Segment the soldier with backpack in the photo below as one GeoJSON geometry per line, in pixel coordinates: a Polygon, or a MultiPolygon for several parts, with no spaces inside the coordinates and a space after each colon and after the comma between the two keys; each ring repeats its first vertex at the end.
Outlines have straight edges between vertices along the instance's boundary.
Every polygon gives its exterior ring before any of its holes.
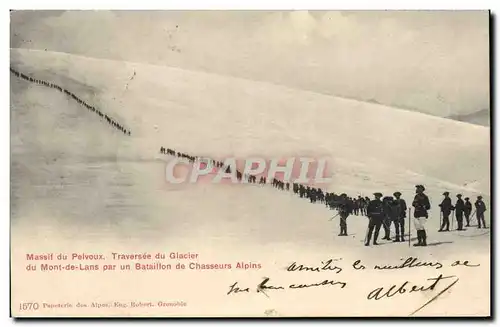
{"type": "Polygon", "coordinates": [[[395,198],[392,204],[393,208],[395,212],[394,224],[396,233],[396,238],[394,242],[405,242],[404,236],[405,232],[405,222],[407,207],[405,200],[401,198],[401,193],[398,191],[393,194],[395,198]]]}
{"type": "Polygon", "coordinates": [[[342,194],[341,195],[341,199],[340,199],[338,208],[340,219],[340,231],[339,236],[348,236],[347,233],[347,219],[349,215],[352,211],[352,206],[351,208],[350,202],[345,193],[344,193],[342,194]]]}
{"type": "Polygon", "coordinates": [[[472,205],[470,201],[469,197],[465,197],[464,210],[464,214],[466,221],[466,227],[470,227],[470,217],[472,210],[472,205]]]}
{"type": "Polygon", "coordinates": [[[455,205],[455,214],[457,221],[458,228],[456,229],[460,231],[463,230],[463,216],[465,208],[465,204],[463,200],[461,199],[462,195],[463,194],[458,194],[456,195],[458,199],[455,205]]]}

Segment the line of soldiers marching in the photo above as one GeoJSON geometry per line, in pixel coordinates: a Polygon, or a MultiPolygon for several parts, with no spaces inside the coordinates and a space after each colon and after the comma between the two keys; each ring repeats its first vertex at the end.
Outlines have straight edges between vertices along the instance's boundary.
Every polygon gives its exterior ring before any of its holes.
{"type": "MultiPolygon", "coordinates": [[[[323,202],[328,208],[337,210],[340,217],[340,231],[339,236],[347,236],[347,219],[351,214],[360,215],[366,215],[369,219],[367,234],[365,240],[365,246],[369,246],[373,236],[373,245],[378,245],[378,238],[382,227],[385,235],[382,239],[390,241],[391,225],[394,224],[395,234],[394,242],[405,242],[405,220],[409,211],[411,215],[411,208],[407,207],[406,201],[401,196],[401,191],[394,192],[392,196],[386,196],[382,198],[383,194],[379,192],[374,193],[374,199],[358,196],[358,198],[348,197],[346,193],[338,194],[331,192],[325,192],[321,189],[292,182],[292,191],[301,198],[309,199],[310,203],[323,202]]],[[[425,227],[428,217],[428,212],[431,208],[428,196],[424,192],[426,188],[422,185],[416,185],[416,193],[412,203],[414,223],[417,233],[417,242],[413,246],[427,246],[427,235],[425,227]]],[[[449,214],[454,210],[456,214],[458,225],[458,230],[462,230],[462,219],[465,215],[467,226],[469,226],[472,206],[468,198],[461,200],[461,194],[457,194],[458,199],[455,206],[451,205],[451,199],[449,199],[449,192],[444,192],[445,198],[440,205],[443,218],[440,231],[449,231],[449,214]]],[[[481,196],[478,196],[475,206],[479,229],[482,224],[485,228],[484,215],[486,208],[481,196]]],[[[186,158],[192,163],[200,158],[166,148],[162,146],[159,153],[186,158]]],[[[273,178],[270,184],[280,190],[290,191],[290,183],[273,178]]],[[[251,183],[257,183],[257,177],[253,175],[244,176],[238,169],[235,174],[240,181],[243,176],[251,183]]],[[[230,166],[224,166],[223,162],[210,159],[215,167],[225,169],[226,173],[231,173],[230,166]]],[[[266,184],[266,178],[261,176],[258,184],[266,184]]]]}
{"type": "MultiPolygon", "coordinates": [[[[309,186],[298,183],[285,182],[273,177],[268,184],[279,190],[285,191],[290,191],[290,190],[301,198],[308,199],[312,203],[323,203],[327,207],[331,209],[337,209],[346,200],[341,198],[341,196],[333,192],[324,192],[321,188],[309,186]]],[[[346,198],[355,215],[361,214],[366,215],[366,210],[369,199],[368,197],[364,198],[360,196],[356,199],[350,197],[346,198]]],[[[201,157],[194,156],[161,146],[160,149],[160,153],[173,156],[184,158],[191,162],[194,162],[201,159],[201,157]]],[[[236,176],[238,180],[242,180],[244,177],[250,183],[257,184],[257,176],[249,174],[250,175],[245,175],[240,171],[236,169],[236,176]]],[[[211,161],[212,166],[223,169],[229,174],[231,170],[230,166],[225,166],[223,162],[217,160],[204,158],[202,159],[211,161]]],[[[266,177],[260,176],[258,184],[267,184],[268,181],[266,177]]]]}
{"type": "Polygon", "coordinates": [[[127,135],[131,135],[131,132],[125,128],[112,117],[102,112],[97,108],[87,103],[78,97],[70,91],[61,87],[56,84],[42,80],[31,77],[17,71],[11,67],[10,70],[15,76],[30,82],[52,88],[64,93],[89,110],[97,114],[100,118],[105,119],[108,124],[122,132],[127,135]]]}

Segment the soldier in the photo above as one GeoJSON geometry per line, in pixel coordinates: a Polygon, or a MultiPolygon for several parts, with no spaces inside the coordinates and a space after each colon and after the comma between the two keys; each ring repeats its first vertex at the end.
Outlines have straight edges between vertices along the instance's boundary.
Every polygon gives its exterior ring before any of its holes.
{"type": "Polygon", "coordinates": [[[430,210],[430,203],[428,197],[424,194],[425,188],[423,185],[416,185],[416,194],[414,199],[412,205],[415,208],[414,213],[415,223],[415,227],[417,231],[417,235],[418,243],[414,244],[414,246],[427,246],[426,239],[426,235],[425,224],[428,217],[427,211],[430,210]]]}
{"type": "Polygon", "coordinates": [[[384,197],[382,203],[383,201],[384,218],[382,222],[385,235],[382,239],[387,240],[391,240],[390,235],[390,226],[392,221],[393,215],[391,202],[393,201],[393,198],[389,196],[385,196],[387,197],[384,197]]]}
{"type": "Polygon", "coordinates": [[[324,202],[324,194],[322,189],[320,188],[318,188],[318,199],[320,202],[324,202]]]}
{"type": "Polygon", "coordinates": [[[340,218],[340,232],[339,236],[347,236],[347,219],[350,213],[351,209],[349,201],[346,194],[342,192],[338,209],[340,218]]]}
{"type": "Polygon", "coordinates": [[[400,192],[395,192],[394,195],[395,199],[393,202],[393,209],[396,213],[394,222],[396,233],[396,238],[393,242],[405,242],[404,236],[405,230],[405,222],[407,207],[405,200],[400,198],[401,194],[400,192]]]}
{"type": "Polygon", "coordinates": [[[305,196],[306,191],[305,187],[301,184],[299,184],[299,194],[300,198],[304,198],[305,196]]]}
{"type": "Polygon", "coordinates": [[[369,197],[365,197],[365,216],[369,217],[368,216],[367,211],[368,205],[370,201],[369,197]]]}
{"type": "Polygon", "coordinates": [[[359,214],[363,215],[363,206],[362,202],[363,200],[359,194],[356,200],[355,198],[356,206],[358,209],[359,214]]]}
{"type": "Polygon", "coordinates": [[[486,207],[484,202],[482,200],[482,196],[478,196],[476,201],[475,203],[477,222],[478,220],[478,228],[481,228],[481,221],[483,225],[483,228],[486,228],[486,226],[484,218],[484,212],[486,211],[486,207]]]}
{"type": "Polygon", "coordinates": [[[367,237],[365,242],[365,246],[369,246],[373,231],[375,230],[373,242],[373,245],[378,245],[377,240],[384,216],[383,205],[382,201],[380,199],[382,196],[382,194],[378,192],[374,193],[375,199],[370,201],[367,208],[367,214],[369,218],[369,221],[367,237]]]}
{"type": "Polygon", "coordinates": [[[463,200],[461,199],[462,195],[463,194],[458,194],[456,195],[458,199],[455,205],[455,214],[457,221],[457,226],[459,227],[456,229],[460,231],[465,229],[463,229],[463,214],[465,209],[465,205],[463,200]]]}
{"type": "Polygon", "coordinates": [[[309,195],[310,203],[315,203],[317,198],[316,190],[315,188],[311,188],[310,191],[309,195]]]}
{"type": "Polygon", "coordinates": [[[359,199],[361,210],[361,215],[366,216],[366,206],[367,204],[365,198],[364,198],[360,196],[359,199]]]}
{"type": "Polygon", "coordinates": [[[443,220],[439,230],[439,232],[445,231],[449,231],[449,216],[451,212],[454,208],[449,197],[449,192],[445,191],[443,194],[445,197],[442,202],[443,203],[439,204],[443,216],[443,220]]]}
{"type": "Polygon", "coordinates": [[[358,215],[359,211],[359,202],[356,200],[354,200],[353,203],[353,213],[356,215],[358,215]]]}
{"type": "Polygon", "coordinates": [[[464,209],[464,213],[466,221],[466,227],[470,227],[470,216],[472,209],[472,205],[470,201],[469,202],[469,197],[467,197],[465,198],[464,209]]]}
{"type": "Polygon", "coordinates": [[[353,213],[354,203],[353,198],[349,197],[348,196],[347,201],[348,199],[349,211],[350,209],[349,214],[351,214],[353,213]]]}

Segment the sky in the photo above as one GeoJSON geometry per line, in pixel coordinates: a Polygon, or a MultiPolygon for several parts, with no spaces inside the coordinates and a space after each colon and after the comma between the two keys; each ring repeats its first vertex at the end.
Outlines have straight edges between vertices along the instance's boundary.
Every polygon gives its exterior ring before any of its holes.
{"type": "Polygon", "coordinates": [[[191,11],[19,11],[11,13],[11,47],[33,48],[95,57],[172,66],[268,82],[338,96],[379,103],[444,117],[452,115],[466,115],[489,109],[489,13],[485,11],[312,11],[191,11]]]}

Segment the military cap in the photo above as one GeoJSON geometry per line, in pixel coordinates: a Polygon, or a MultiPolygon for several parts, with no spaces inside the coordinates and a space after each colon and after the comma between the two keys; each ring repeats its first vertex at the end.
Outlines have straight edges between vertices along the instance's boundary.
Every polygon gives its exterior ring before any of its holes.
{"type": "Polygon", "coordinates": [[[450,192],[446,191],[441,195],[449,195],[449,193],[450,192]]]}
{"type": "Polygon", "coordinates": [[[468,200],[469,200],[469,197],[466,197],[463,199],[468,200]]]}
{"type": "Polygon", "coordinates": [[[374,196],[378,197],[382,197],[382,193],[378,192],[376,192],[375,191],[374,196]]]}
{"type": "Polygon", "coordinates": [[[425,187],[423,185],[420,184],[415,186],[418,190],[419,188],[422,189],[424,191],[425,191],[425,187]]]}
{"type": "Polygon", "coordinates": [[[401,196],[401,192],[397,191],[398,192],[394,192],[393,195],[397,197],[397,196],[401,196]]]}
{"type": "Polygon", "coordinates": [[[458,198],[462,197],[462,194],[457,194],[456,197],[460,197],[458,198]]]}
{"type": "Polygon", "coordinates": [[[348,195],[346,193],[342,193],[340,196],[342,197],[346,197],[348,195]]]}
{"type": "Polygon", "coordinates": [[[479,199],[481,199],[484,198],[480,195],[476,197],[479,199]]]}

